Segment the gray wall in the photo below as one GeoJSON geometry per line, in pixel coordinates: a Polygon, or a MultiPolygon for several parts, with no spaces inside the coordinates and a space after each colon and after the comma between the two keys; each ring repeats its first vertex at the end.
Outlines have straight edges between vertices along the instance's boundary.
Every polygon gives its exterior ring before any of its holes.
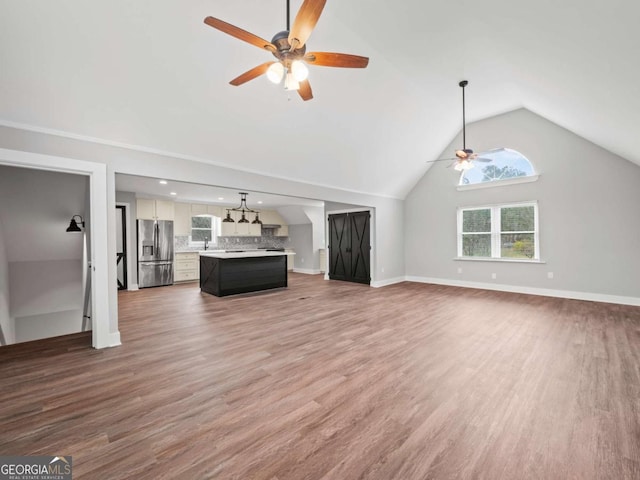
{"type": "MultiPolygon", "coordinates": [[[[640,167],[605,150],[525,109],[521,109],[467,126],[467,145],[479,151],[494,147],[506,147],[516,149],[530,160],[540,175],[537,182],[509,186],[463,191],[457,191],[458,174],[444,163],[435,163],[409,194],[405,202],[405,260],[407,276],[450,283],[491,284],[553,290],[557,292],[581,292],[626,297],[640,297],[640,167]],[[506,263],[473,261],[456,261],[456,207],[538,200],[539,208],[541,264],[506,263]],[[496,273],[497,279],[491,279],[491,273],[496,273]],[[553,279],[548,278],[548,272],[553,272],[553,279]]],[[[462,144],[458,136],[442,154],[446,157],[462,144]]]]}
{"type": "Polygon", "coordinates": [[[9,291],[9,314],[14,322],[15,341],[20,342],[81,331],[83,300],[83,263],[84,233],[66,233],[71,217],[76,214],[85,217],[86,192],[88,187],[88,177],[84,176],[23,168],[0,166],[0,222],[4,225],[3,234],[8,269],[9,291]]]}
{"type": "Polygon", "coordinates": [[[296,254],[294,258],[294,269],[309,271],[317,270],[314,266],[313,232],[313,225],[310,223],[307,224],[295,225],[289,225],[289,232],[290,246],[294,249],[296,254]]]}
{"type": "Polygon", "coordinates": [[[2,221],[0,221],[0,329],[2,333],[0,336],[0,344],[10,344],[15,342],[15,330],[14,321],[10,314],[10,302],[9,279],[9,266],[6,251],[4,238],[2,221]]]}

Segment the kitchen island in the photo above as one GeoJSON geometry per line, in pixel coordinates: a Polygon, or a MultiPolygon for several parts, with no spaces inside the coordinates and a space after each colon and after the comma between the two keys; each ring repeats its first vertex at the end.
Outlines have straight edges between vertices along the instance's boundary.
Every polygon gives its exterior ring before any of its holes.
{"type": "Polygon", "coordinates": [[[287,253],[270,251],[247,251],[245,252],[200,252],[200,287],[202,292],[208,293],[219,297],[229,295],[279,288],[287,287],[287,253]]]}

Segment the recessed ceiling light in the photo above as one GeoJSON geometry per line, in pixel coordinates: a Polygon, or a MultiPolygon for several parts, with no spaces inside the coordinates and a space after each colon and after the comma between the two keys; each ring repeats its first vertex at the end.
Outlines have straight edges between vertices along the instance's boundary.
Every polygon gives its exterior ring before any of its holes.
{"type": "Polygon", "coordinates": [[[175,196],[178,194],[175,192],[170,192],[170,195],[175,196]]]}
{"type": "Polygon", "coordinates": [[[256,202],[259,204],[260,204],[264,203],[261,201],[256,202]]]}
{"type": "Polygon", "coordinates": [[[163,185],[165,185],[169,183],[165,180],[160,180],[159,183],[163,185]]]}
{"type": "Polygon", "coordinates": [[[224,197],[218,197],[218,200],[224,200],[224,197]]]}

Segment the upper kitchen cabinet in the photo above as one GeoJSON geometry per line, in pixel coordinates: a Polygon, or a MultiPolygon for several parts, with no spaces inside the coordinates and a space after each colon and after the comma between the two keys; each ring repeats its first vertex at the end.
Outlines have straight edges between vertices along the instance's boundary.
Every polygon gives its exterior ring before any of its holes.
{"type": "Polygon", "coordinates": [[[191,216],[204,215],[210,215],[218,217],[223,217],[223,209],[218,206],[202,204],[191,204],[191,216]]]}
{"type": "MultiPolygon", "coordinates": [[[[234,222],[222,222],[221,225],[222,236],[261,236],[261,224],[252,224],[253,219],[249,214],[245,214],[245,217],[250,223],[237,223],[242,217],[242,212],[230,211],[230,215],[234,220],[234,222]]],[[[223,218],[223,220],[226,216],[226,211],[223,218]]]]}
{"type": "Polygon", "coordinates": [[[138,219],[157,220],[174,220],[175,216],[174,202],[171,201],[136,198],[137,217],[138,219]]]}
{"type": "Polygon", "coordinates": [[[189,235],[191,232],[191,204],[185,203],[175,203],[174,235],[189,235]]]}

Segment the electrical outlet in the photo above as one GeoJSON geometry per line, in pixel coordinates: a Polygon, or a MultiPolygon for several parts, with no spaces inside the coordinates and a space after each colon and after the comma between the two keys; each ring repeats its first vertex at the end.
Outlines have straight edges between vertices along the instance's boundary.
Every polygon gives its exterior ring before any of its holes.
{"type": "Polygon", "coordinates": [[[301,258],[301,263],[304,263],[305,259],[304,261],[304,258],[301,258]]]}
{"type": "Polygon", "coordinates": [[[552,272],[548,272],[547,275],[548,279],[553,279],[554,277],[554,273],[552,272]]]}
{"type": "Polygon", "coordinates": [[[381,268],[381,273],[384,273],[385,271],[384,267],[381,268]]]}
{"type": "Polygon", "coordinates": [[[460,274],[461,274],[463,270],[462,269],[460,266],[457,270],[457,273],[460,274]]]}
{"type": "Polygon", "coordinates": [[[497,274],[496,273],[492,273],[491,276],[492,279],[496,279],[497,278],[497,274]]]}

